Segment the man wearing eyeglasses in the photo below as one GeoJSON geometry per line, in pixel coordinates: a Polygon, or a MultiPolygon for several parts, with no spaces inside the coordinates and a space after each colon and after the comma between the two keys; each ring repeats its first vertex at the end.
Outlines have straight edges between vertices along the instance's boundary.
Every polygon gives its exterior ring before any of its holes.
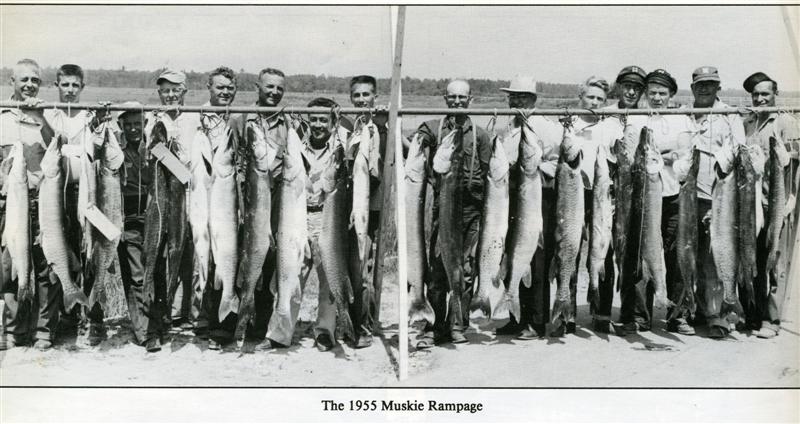
{"type": "MultiPolygon", "coordinates": [[[[428,121],[419,126],[417,133],[427,158],[426,171],[434,191],[430,269],[430,279],[427,292],[427,296],[435,312],[435,323],[427,323],[424,332],[418,339],[417,349],[426,349],[443,342],[464,343],[468,341],[463,334],[468,327],[470,298],[476,265],[476,252],[483,206],[484,183],[492,148],[489,134],[474,124],[468,115],[458,114],[428,121]],[[463,255],[463,273],[464,292],[461,300],[451,295],[448,307],[447,296],[451,288],[443,262],[442,252],[437,246],[440,218],[439,191],[442,175],[434,170],[434,157],[442,143],[451,137],[456,149],[461,149],[462,160],[461,179],[459,186],[462,205],[463,255]]],[[[449,109],[468,109],[472,99],[469,83],[464,80],[454,80],[449,83],[443,97],[449,109]]]]}

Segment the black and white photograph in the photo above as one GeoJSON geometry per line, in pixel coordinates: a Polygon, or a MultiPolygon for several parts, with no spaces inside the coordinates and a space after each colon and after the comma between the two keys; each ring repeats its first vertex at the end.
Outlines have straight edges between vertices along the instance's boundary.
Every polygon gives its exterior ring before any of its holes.
{"type": "Polygon", "coordinates": [[[4,2],[0,6],[0,308],[0,419],[5,422],[56,421],[174,422],[179,421],[609,421],[688,421],[797,421],[800,383],[800,203],[800,7],[791,3],[767,5],[555,4],[91,4],[4,2]],[[131,398],[149,399],[151,406],[113,408],[131,398]],[[664,393],[655,419],[645,400],[664,393]],[[535,412],[554,399],[561,412],[535,412]],[[96,405],[79,416],[70,415],[75,405],[96,405]],[[51,408],[34,406],[52,394],[51,408]],[[191,415],[180,413],[189,397],[191,415]]]}

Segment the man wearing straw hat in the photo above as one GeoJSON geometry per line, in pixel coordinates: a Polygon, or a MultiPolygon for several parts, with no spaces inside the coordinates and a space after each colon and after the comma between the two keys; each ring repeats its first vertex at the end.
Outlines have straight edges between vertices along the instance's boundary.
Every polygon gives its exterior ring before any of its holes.
{"type": "MultiPolygon", "coordinates": [[[[797,214],[796,203],[798,164],[797,158],[791,159],[788,151],[798,152],[798,144],[800,140],[800,121],[795,116],[785,113],[772,113],[761,112],[749,114],[744,120],[745,135],[748,146],[758,146],[766,160],[770,147],[770,137],[779,139],[778,157],[781,164],[786,170],[784,175],[786,194],[785,219],[779,242],[781,254],[778,259],[775,270],[768,274],[765,268],[768,249],[766,245],[766,227],[758,235],[757,262],[758,274],[754,281],[756,297],[755,308],[745,310],[746,326],[755,331],[756,336],[763,338],[772,338],[778,335],[782,308],[788,281],[788,264],[792,255],[794,235],[797,214]]],[[[744,89],[751,94],[753,107],[775,107],[779,84],[763,72],[756,72],[747,78],[743,84],[744,89]]],[[[763,187],[763,205],[765,209],[769,200],[769,176],[764,174],[770,170],[766,167],[762,175],[763,187]]]]}
{"type": "MultiPolygon", "coordinates": [[[[492,147],[489,135],[486,131],[475,125],[467,115],[449,115],[440,119],[436,119],[425,122],[418,128],[417,133],[427,157],[430,180],[435,192],[434,196],[430,269],[430,280],[427,292],[427,296],[435,312],[435,323],[427,323],[424,332],[420,335],[417,345],[418,349],[430,348],[433,344],[446,342],[461,343],[468,342],[463,333],[468,327],[470,295],[475,267],[475,250],[477,246],[480,222],[483,206],[483,189],[492,147]],[[463,165],[461,186],[464,246],[463,257],[464,295],[462,299],[451,300],[449,308],[447,301],[449,285],[441,255],[437,256],[435,247],[438,236],[439,218],[438,190],[441,176],[432,169],[433,160],[438,148],[450,136],[457,147],[462,149],[463,165]],[[459,309],[454,302],[461,302],[461,314],[456,313],[459,309]]],[[[454,80],[449,83],[443,97],[449,109],[463,109],[468,108],[472,100],[469,83],[464,80],[454,80]]]]}
{"type": "MultiPolygon", "coordinates": [[[[499,335],[514,335],[521,340],[531,340],[544,337],[546,324],[549,320],[550,285],[547,279],[548,268],[554,252],[555,207],[554,175],[558,157],[558,150],[563,134],[563,126],[541,115],[532,115],[527,118],[520,113],[509,120],[506,130],[500,135],[512,169],[518,168],[519,146],[524,137],[536,137],[535,142],[539,143],[544,149],[540,175],[543,180],[542,198],[543,236],[543,245],[537,248],[531,263],[532,283],[530,288],[520,283],[519,290],[521,317],[511,317],[511,322],[495,331],[499,335]],[[523,131],[526,127],[533,131],[523,131]]],[[[531,76],[516,76],[510,83],[510,87],[499,89],[508,94],[509,108],[526,109],[535,109],[538,96],[536,89],[536,81],[531,76]]],[[[515,188],[518,184],[519,173],[513,170],[510,174],[511,193],[515,193],[515,188]]],[[[511,195],[510,220],[515,220],[513,214],[517,198],[511,195]]]]}

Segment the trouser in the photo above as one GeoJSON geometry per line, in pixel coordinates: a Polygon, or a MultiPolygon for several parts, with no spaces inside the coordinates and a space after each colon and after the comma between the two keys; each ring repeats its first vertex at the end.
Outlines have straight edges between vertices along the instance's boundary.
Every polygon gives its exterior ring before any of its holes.
{"type": "Polygon", "coordinates": [[[179,284],[174,288],[170,294],[173,300],[171,306],[171,318],[173,322],[191,322],[201,327],[204,320],[201,318],[203,289],[199,286],[199,281],[194,274],[194,246],[190,229],[188,233],[182,254],[179,273],[179,284]]]}
{"type": "Polygon", "coordinates": [[[19,278],[12,279],[10,273],[10,257],[6,247],[2,248],[3,263],[6,269],[3,273],[3,298],[4,302],[3,319],[3,328],[4,334],[12,336],[17,343],[22,344],[26,343],[32,339],[52,341],[59,321],[59,308],[63,308],[62,293],[61,286],[57,276],[51,270],[44,256],[41,246],[36,240],[40,239],[40,233],[38,219],[38,192],[31,189],[29,206],[30,218],[30,230],[32,243],[31,250],[31,276],[35,281],[36,288],[32,299],[21,300],[17,298],[19,278]]]}
{"type": "Polygon", "coordinates": [[[760,233],[757,240],[757,252],[756,257],[757,275],[754,280],[755,302],[755,307],[749,311],[746,316],[748,322],[755,328],[766,326],[775,329],[780,325],[780,319],[787,283],[789,263],[791,259],[789,253],[792,249],[792,228],[794,224],[791,220],[784,220],[784,225],[781,231],[779,242],[779,253],[774,270],[769,272],[765,269],[768,255],[768,250],[766,241],[767,235],[766,226],[760,233]]]}
{"type": "Polygon", "coordinates": [[[434,205],[434,219],[430,251],[431,265],[429,286],[426,295],[433,308],[435,315],[435,321],[433,325],[427,322],[425,331],[433,331],[437,334],[444,335],[451,329],[457,331],[465,331],[469,324],[469,309],[476,268],[476,250],[478,242],[483,204],[482,200],[475,199],[464,194],[463,201],[462,221],[463,237],[463,268],[464,290],[461,301],[461,313],[455,310],[453,301],[447,302],[447,297],[450,292],[450,285],[441,255],[436,255],[436,247],[439,229],[438,204],[434,205]]]}
{"type": "Polygon", "coordinates": [[[118,248],[120,271],[128,307],[129,315],[135,337],[139,343],[145,343],[148,334],[158,334],[160,329],[155,327],[155,323],[151,324],[149,317],[149,305],[145,302],[143,292],[144,269],[143,262],[144,216],[135,214],[125,216],[124,229],[118,248]]]}
{"type": "MultiPolygon", "coordinates": [[[[664,247],[664,252],[666,271],[667,294],[670,301],[675,305],[669,308],[667,314],[677,320],[687,320],[692,318],[692,312],[690,306],[693,302],[693,287],[688,291],[685,297],[681,297],[684,293],[685,284],[693,284],[689,281],[683,281],[678,261],[678,253],[677,236],[680,218],[679,214],[680,208],[679,195],[663,197],[662,214],[662,223],[661,228],[664,247]]],[[[703,229],[700,224],[698,228],[703,229]]]]}
{"type": "MultiPolygon", "coordinates": [[[[621,289],[621,299],[620,322],[625,323],[635,322],[644,330],[651,329],[652,323],[655,287],[650,281],[636,281],[632,284],[623,282],[621,289]]],[[[661,220],[662,242],[664,246],[665,264],[667,268],[667,288],[669,297],[670,265],[667,258],[677,267],[676,243],[678,220],[678,195],[663,197],[662,202],[662,215],[661,220]],[[673,253],[667,253],[669,246],[672,246],[673,253]]],[[[700,232],[698,242],[702,247],[703,227],[702,218],[710,209],[710,202],[703,199],[698,199],[698,215],[700,232]]],[[[698,254],[698,265],[707,262],[706,258],[698,254]]],[[[709,241],[705,240],[707,247],[709,241]]],[[[711,259],[710,253],[707,258],[711,259]]],[[[699,247],[698,252],[703,249],[699,247]]]]}

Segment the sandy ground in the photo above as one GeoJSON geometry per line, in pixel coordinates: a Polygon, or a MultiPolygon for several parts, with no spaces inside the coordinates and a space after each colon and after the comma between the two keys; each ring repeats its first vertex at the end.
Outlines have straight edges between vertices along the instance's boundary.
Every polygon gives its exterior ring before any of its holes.
{"type": "MultiPolygon", "coordinates": [[[[18,348],[0,354],[1,384],[5,386],[31,385],[170,386],[418,386],[637,387],[799,387],[800,330],[796,295],[789,301],[779,337],[769,340],[759,339],[747,333],[733,333],[728,339],[720,341],[707,338],[705,328],[699,328],[697,336],[681,336],[664,332],[664,311],[658,312],[655,330],[626,337],[597,334],[590,329],[585,296],[586,280],[582,277],[579,288],[578,332],[560,339],[550,338],[531,341],[517,341],[508,336],[495,337],[491,332],[473,328],[467,333],[470,344],[438,346],[428,351],[415,351],[411,343],[409,379],[400,383],[397,377],[397,284],[385,284],[382,299],[382,335],[376,336],[372,347],[357,350],[342,346],[324,354],[313,347],[312,324],[316,311],[316,285],[310,281],[304,296],[303,307],[294,345],[287,349],[243,355],[237,351],[221,352],[207,350],[207,343],[196,340],[188,333],[171,334],[161,353],[149,354],[133,343],[127,319],[109,320],[109,338],[98,347],[89,347],[82,336],[64,339],[53,350],[43,353],[31,348],[18,348]]],[[[618,296],[613,316],[618,317],[618,296]]]]}

